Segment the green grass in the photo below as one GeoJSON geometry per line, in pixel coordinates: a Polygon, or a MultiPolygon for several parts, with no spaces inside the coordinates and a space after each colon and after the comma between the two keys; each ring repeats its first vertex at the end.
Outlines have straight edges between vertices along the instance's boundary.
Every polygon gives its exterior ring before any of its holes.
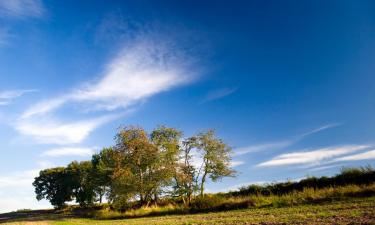
{"type": "Polygon", "coordinates": [[[230,197],[222,194],[208,195],[201,199],[196,199],[191,209],[177,204],[172,201],[162,206],[143,207],[129,210],[123,213],[111,210],[107,207],[83,209],[76,207],[70,207],[63,210],[42,210],[36,211],[24,210],[0,215],[0,223],[11,224],[115,224],[284,224],[368,224],[375,224],[375,184],[363,186],[351,185],[342,187],[318,189],[307,188],[302,191],[289,193],[281,196],[273,195],[269,196],[257,195],[230,197]]]}
{"type": "Polygon", "coordinates": [[[261,195],[257,195],[230,197],[219,194],[207,195],[203,198],[198,198],[195,200],[190,208],[171,202],[167,205],[156,207],[143,207],[136,209],[132,209],[122,213],[104,208],[106,209],[89,211],[86,215],[93,218],[100,219],[120,219],[141,217],[150,216],[157,216],[177,214],[184,214],[202,212],[209,212],[230,210],[251,208],[278,207],[292,206],[297,205],[313,203],[318,204],[318,203],[338,201],[358,197],[371,196],[375,196],[375,184],[365,186],[351,185],[340,187],[319,189],[307,188],[302,191],[297,191],[286,194],[280,196],[276,195],[265,196],[261,195]]]}
{"type": "Polygon", "coordinates": [[[103,220],[72,218],[65,218],[62,216],[57,216],[53,219],[39,220],[35,218],[27,223],[23,222],[5,223],[8,224],[54,224],[58,225],[89,224],[106,225],[135,224],[151,224],[155,225],[162,224],[170,225],[175,224],[375,224],[375,197],[365,197],[367,198],[347,199],[342,201],[320,204],[307,204],[292,206],[273,208],[258,208],[218,212],[181,215],[161,216],[129,219],[113,220],[103,220]]]}

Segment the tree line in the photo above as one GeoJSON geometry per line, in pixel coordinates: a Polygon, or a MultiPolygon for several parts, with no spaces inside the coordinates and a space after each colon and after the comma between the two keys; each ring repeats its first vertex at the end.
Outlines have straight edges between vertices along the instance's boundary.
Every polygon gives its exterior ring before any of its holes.
{"type": "Polygon", "coordinates": [[[140,205],[147,205],[158,202],[159,198],[167,196],[180,199],[184,204],[189,205],[195,196],[203,196],[206,184],[208,180],[215,182],[224,177],[235,176],[236,172],[230,167],[231,155],[231,148],[215,135],[214,131],[210,130],[187,138],[183,138],[182,131],[164,126],[159,126],[149,134],[143,129],[139,127],[130,126],[120,128],[115,137],[115,144],[110,147],[104,148],[98,153],[93,155],[91,160],[79,162],[74,161],[65,167],[59,167],[42,170],[33,182],[37,200],[46,199],[55,207],[62,207],[68,202],[75,201],[82,206],[87,206],[97,203],[102,203],[104,198],[116,209],[124,210],[136,202],[140,205]]]}
{"type": "Polygon", "coordinates": [[[370,165],[365,167],[355,168],[343,168],[340,173],[335,175],[336,176],[328,177],[324,176],[320,177],[308,177],[299,181],[290,181],[286,182],[274,183],[266,185],[259,185],[253,184],[246,187],[242,187],[237,191],[233,191],[226,194],[232,196],[262,195],[264,196],[277,195],[282,195],[298,191],[302,191],[307,188],[320,189],[326,188],[343,186],[350,185],[367,185],[371,184],[375,182],[375,171],[370,165]]]}

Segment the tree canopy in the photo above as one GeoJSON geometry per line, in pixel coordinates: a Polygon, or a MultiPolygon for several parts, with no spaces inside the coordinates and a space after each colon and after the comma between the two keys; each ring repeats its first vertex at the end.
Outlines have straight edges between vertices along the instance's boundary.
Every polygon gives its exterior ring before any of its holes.
{"type": "Polygon", "coordinates": [[[235,171],[230,167],[231,153],[231,148],[215,135],[214,131],[203,132],[191,137],[183,138],[182,131],[164,126],[159,126],[149,134],[143,128],[132,126],[120,128],[115,137],[115,144],[109,148],[104,148],[98,153],[93,155],[91,161],[78,162],[74,161],[66,167],[60,167],[42,170],[34,182],[37,200],[46,199],[56,207],[62,207],[66,203],[74,200],[82,206],[92,205],[96,202],[102,203],[104,196],[115,208],[124,209],[131,203],[138,202],[141,206],[152,202],[157,203],[159,197],[168,195],[182,199],[184,203],[189,204],[194,196],[204,194],[205,185],[208,179],[214,182],[219,181],[222,177],[235,176],[235,171]],[[201,165],[195,165],[198,160],[201,165]]]}

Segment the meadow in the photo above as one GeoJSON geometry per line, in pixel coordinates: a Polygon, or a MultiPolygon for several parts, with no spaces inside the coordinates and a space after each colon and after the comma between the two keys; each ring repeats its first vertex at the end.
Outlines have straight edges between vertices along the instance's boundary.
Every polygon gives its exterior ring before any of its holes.
{"type": "Polygon", "coordinates": [[[71,215],[57,214],[50,211],[39,212],[32,216],[32,213],[28,213],[28,216],[24,218],[14,218],[22,215],[14,213],[13,217],[13,222],[5,221],[1,223],[12,225],[31,224],[38,224],[42,225],[47,224],[67,225],[80,224],[88,224],[107,225],[112,224],[116,225],[125,224],[142,224],[146,225],[151,224],[217,224],[306,224],[375,224],[375,197],[368,197],[370,198],[348,199],[342,201],[332,202],[327,202],[323,204],[309,204],[279,207],[254,208],[228,211],[182,215],[159,216],[127,219],[107,220],[100,220],[89,218],[76,218],[71,215]]]}
{"type": "Polygon", "coordinates": [[[195,196],[189,204],[185,204],[182,198],[167,196],[161,197],[152,204],[141,204],[137,201],[129,202],[125,210],[117,210],[112,204],[106,203],[95,204],[83,206],[78,204],[66,206],[48,210],[32,210],[24,209],[9,213],[0,214],[0,223],[7,224],[375,224],[375,170],[370,167],[362,167],[360,168],[345,168],[337,175],[330,177],[308,177],[297,182],[291,181],[261,185],[250,185],[231,192],[199,195],[195,196]]]}
{"type": "Polygon", "coordinates": [[[105,205],[100,207],[83,209],[78,207],[68,207],[62,210],[24,210],[0,215],[0,223],[9,224],[59,224],[63,225],[78,224],[197,224],[375,224],[375,184],[369,185],[347,185],[342,187],[317,189],[310,188],[282,195],[254,195],[238,197],[229,197],[218,194],[214,195],[206,195],[206,202],[210,208],[202,208],[200,212],[170,204],[163,206],[150,206],[127,211],[122,213],[111,210],[105,205]]]}

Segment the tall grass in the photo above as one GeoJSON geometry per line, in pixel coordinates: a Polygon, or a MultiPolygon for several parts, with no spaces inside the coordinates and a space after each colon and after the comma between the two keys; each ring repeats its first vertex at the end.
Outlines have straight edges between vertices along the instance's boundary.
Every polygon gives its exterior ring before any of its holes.
{"type": "Polygon", "coordinates": [[[171,203],[163,206],[156,206],[144,207],[129,210],[123,213],[106,208],[105,209],[92,211],[89,216],[99,219],[112,219],[129,218],[166,215],[175,214],[181,214],[201,212],[252,208],[275,207],[280,207],[304,204],[313,204],[327,202],[337,201],[356,197],[375,196],[375,183],[368,185],[349,185],[337,187],[331,187],[319,189],[311,188],[305,188],[300,191],[295,191],[280,195],[268,195],[256,194],[245,196],[230,196],[223,194],[209,194],[202,197],[197,197],[192,203],[191,207],[186,207],[180,204],[171,203]]]}
{"type": "Polygon", "coordinates": [[[290,182],[276,183],[263,186],[253,185],[239,189],[239,191],[226,193],[210,194],[195,198],[189,206],[184,205],[179,198],[166,197],[159,200],[158,205],[146,206],[139,207],[134,201],[134,207],[129,207],[125,212],[121,212],[113,210],[112,206],[107,204],[88,208],[82,208],[74,205],[61,213],[68,213],[100,219],[112,219],[129,218],[178,214],[239,209],[252,208],[292,206],[302,204],[313,204],[343,200],[359,197],[364,197],[375,196],[375,170],[368,166],[359,168],[348,168],[344,169],[338,174],[332,177],[310,177],[297,182],[290,182]]]}

